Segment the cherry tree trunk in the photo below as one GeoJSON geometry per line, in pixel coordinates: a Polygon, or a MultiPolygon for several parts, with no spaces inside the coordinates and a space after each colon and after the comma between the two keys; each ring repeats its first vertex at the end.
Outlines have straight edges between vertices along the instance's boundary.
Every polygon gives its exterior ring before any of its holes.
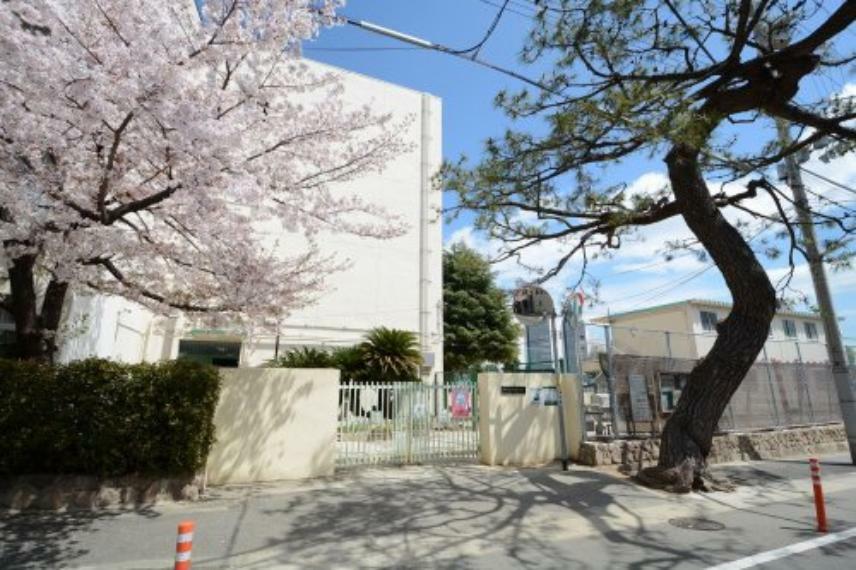
{"type": "Polygon", "coordinates": [[[703,178],[698,162],[698,149],[680,144],[674,147],[666,158],[672,188],[683,217],[690,229],[703,245],[722,274],[732,297],[733,307],[728,317],[717,326],[718,336],[711,350],[691,371],[686,387],[662,433],[658,466],[641,472],[639,479],[678,491],[685,491],[701,486],[714,433],[728,403],[764,346],[776,308],[775,290],[754,253],[738,231],[724,217],[714,203],[703,178]]]}
{"type": "Polygon", "coordinates": [[[13,259],[8,271],[11,293],[10,297],[16,336],[15,354],[19,359],[44,359],[46,354],[43,338],[39,324],[37,305],[37,294],[35,286],[34,271],[36,255],[26,255],[13,259]]]}
{"type": "Polygon", "coordinates": [[[34,253],[14,258],[8,270],[11,293],[10,298],[13,318],[15,325],[15,354],[19,359],[51,361],[56,353],[56,335],[61,319],[65,299],[68,287],[67,283],[52,280],[47,284],[40,312],[39,310],[35,271],[37,257],[34,253]]]}

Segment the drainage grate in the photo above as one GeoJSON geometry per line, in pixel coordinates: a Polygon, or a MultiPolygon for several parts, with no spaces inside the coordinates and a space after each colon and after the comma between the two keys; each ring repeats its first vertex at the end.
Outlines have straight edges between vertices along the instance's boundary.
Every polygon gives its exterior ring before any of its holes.
{"type": "Polygon", "coordinates": [[[686,529],[702,531],[717,531],[725,529],[725,525],[721,523],[707,519],[688,517],[684,517],[669,519],[668,523],[676,527],[686,529]]]}

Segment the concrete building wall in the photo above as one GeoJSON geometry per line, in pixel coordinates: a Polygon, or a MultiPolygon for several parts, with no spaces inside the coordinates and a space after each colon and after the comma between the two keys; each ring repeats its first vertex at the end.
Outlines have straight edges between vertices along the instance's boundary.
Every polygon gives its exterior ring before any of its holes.
{"type": "Polygon", "coordinates": [[[140,305],[115,297],[77,293],[71,293],[66,301],[66,311],[59,334],[60,338],[58,361],[65,362],[86,357],[95,357],[106,358],[122,362],[133,363],[145,360],[145,352],[151,328],[156,318],[152,313],[140,305]]]}
{"type": "Polygon", "coordinates": [[[611,318],[614,350],[616,354],[624,354],[684,358],[695,358],[695,345],[691,336],[686,334],[687,330],[686,314],[683,307],[678,306],[660,311],[644,312],[611,318]],[[669,331],[668,338],[664,331],[669,331]]]}
{"type": "MultiPolygon", "coordinates": [[[[293,311],[279,329],[279,353],[298,346],[347,346],[361,341],[368,330],[380,326],[408,330],[417,334],[427,366],[423,367],[423,378],[429,382],[442,368],[442,193],[432,182],[442,162],[442,110],[439,98],[319,63],[307,62],[319,71],[340,74],[348,106],[370,105],[378,113],[391,113],[394,121],[403,124],[403,137],[409,148],[392,160],[382,172],[368,174],[337,189],[385,208],[403,218],[408,226],[407,234],[386,241],[324,231],[315,236],[322,254],[335,254],[337,259],[348,262],[347,269],[327,276],[326,289],[316,304],[293,311]]],[[[131,361],[177,358],[181,338],[212,342],[241,341],[241,366],[259,366],[274,356],[277,344],[275,331],[251,332],[226,328],[218,330],[202,329],[183,317],[161,317],[120,299],[74,295],[68,315],[69,331],[60,357],[64,360],[95,356],[131,361]]],[[[306,242],[301,235],[272,227],[270,238],[289,245],[291,255],[306,242]]]]}
{"type": "MultiPolygon", "coordinates": [[[[611,323],[615,354],[688,359],[701,358],[710,351],[717,338],[716,330],[706,330],[702,317],[702,312],[714,313],[718,322],[725,320],[731,310],[728,306],[720,303],[693,301],[680,303],[622,314],[613,315],[607,320],[611,323]]],[[[820,318],[804,313],[781,312],[775,316],[771,326],[771,332],[765,347],[767,356],[771,361],[828,363],[823,327],[820,318]],[[785,320],[793,323],[796,335],[791,337],[786,333],[785,320]],[[808,335],[812,324],[812,334],[817,334],[813,339],[808,335]]],[[[764,357],[763,351],[757,358],[762,361],[764,357]]],[[[606,317],[596,322],[607,322],[606,317]]]]}
{"type": "MultiPolygon", "coordinates": [[[[772,322],[770,335],[765,345],[767,356],[771,361],[796,362],[801,359],[805,362],[828,362],[822,323],[819,318],[811,318],[806,315],[783,313],[775,316],[772,322]],[[796,329],[796,337],[788,336],[785,329],[785,321],[791,321],[796,329]],[[817,338],[809,338],[807,334],[806,323],[812,323],[817,334],[817,338]]],[[[705,331],[702,322],[701,311],[716,313],[719,322],[727,318],[730,309],[712,305],[688,304],[687,309],[691,318],[692,327],[699,357],[708,353],[716,340],[716,332],[705,331]]],[[[763,361],[763,352],[758,358],[763,361]]]]}
{"type": "Polygon", "coordinates": [[[244,483],[329,476],[333,474],[335,466],[337,403],[339,372],[335,370],[305,369],[239,369],[221,371],[223,379],[220,398],[215,414],[216,441],[208,459],[206,470],[207,481],[211,484],[244,483]]]}

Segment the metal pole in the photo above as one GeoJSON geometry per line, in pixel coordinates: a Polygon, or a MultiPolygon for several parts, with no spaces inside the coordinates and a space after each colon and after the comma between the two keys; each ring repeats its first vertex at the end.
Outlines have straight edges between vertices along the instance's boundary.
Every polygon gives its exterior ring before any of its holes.
{"type": "Polygon", "coordinates": [[[584,360],[583,347],[581,342],[581,338],[587,338],[585,331],[586,324],[578,319],[576,322],[578,326],[573,329],[574,339],[575,364],[576,368],[579,400],[578,405],[580,435],[582,443],[586,441],[586,424],[583,381],[584,377],[583,364],[584,360]],[[578,327],[582,328],[583,334],[580,336],[578,327]]]}
{"type": "Polygon", "coordinates": [[[556,317],[555,313],[549,316],[550,322],[551,340],[554,371],[556,391],[559,397],[558,408],[558,420],[560,433],[561,451],[561,460],[563,472],[568,470],[568,460],[566,436],[564,418],[564,403],[560,385],[560,375],[561,371],[559,365],[557,334],[555,321],[556,317]]]}
{"type": "Polygon", "coordinates": [[[559,397],[558,414],[560,434],[561,452],[561,456],[560,458],[563,471],[567,471],[569,462],[568,457],[564,415],[565,404],[563,395],[560,387],[559,374],[556,372],[556,390],[559,397]]]}
{"type": "Polygon", "coordinates": [[[557,333],[555,323],[555,313],[549,316],[550,322],[550,331],[552,351],[554,371],[554,373],[558,374],[560,373],[558,351],[557,337],[557,333]]]}
{"type": "Polygon", "coordinates": [[[670,360],[672,357],[672,351],[670,335],[671,334],[669,331],[665,331],[665,339],[667,351],[667,355],[670,360]]]}
{"type": "Polygon", "coordinates": [[[612,426],[613,436],[617,435],[618,427],[618,412],[613,369],[613,360],[611,334],[611,328],[608,324],[604,326],[605,339],[607,352],[607,384],[609,392],[610,408],[612,419],[612,426]]]}
{"type": "Polygon", "coordinates": [[[410,465],[413,461],[412,453],[413,421],[413,393],[412,386],[405,384],[407,396],[407,426],[406,449],[406,462],[410,465]]]}
{"type": "MultiPolygon", "coordinates": [[[[849,371],[846,358],[823,262],[823,258],[819,250],[804,185],[801,176],[799,166],[793,154],[785,159],[789,185],[792,191],[803,244],[813,283],[825,334],[828,354],[831,365],[849,446],[852,464],[856,465],[856,387],[849,371]]],[[[791,143],[788,124],[781,120],[777,120],[778,135],[783,146],[787,147],[791,143]]]]}
{"type": "Polygon", "coordinates": [[[530,329],[529,325],[524,323],[523,325],[525,333],[526,341],[526,365],[524,366],[524,370],[528,370],[531,362],[530,337],[530,329]]]}

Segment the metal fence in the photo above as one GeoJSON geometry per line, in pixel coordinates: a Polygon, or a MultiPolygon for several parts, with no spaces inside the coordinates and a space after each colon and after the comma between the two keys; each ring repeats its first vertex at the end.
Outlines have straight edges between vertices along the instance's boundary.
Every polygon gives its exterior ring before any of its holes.
{"type": "MultiPolygon", "coordinates": [[[[659,433],[681,394],[699,354],[703,356],[715,340],[715,333],[687,334],[628,327],[587,325],[585,351],[580,357],[583,364],[588,436],[640,436],[659,433]]],[[[721,431],[764,429],[789,426],[819,424],[841,421],[831,365],[827,362],[825,345],[814,339],[770,338],[763,350],[729,403],[719,425],[721,431]]]]}
{"type": "Polygon", "coordinates": [[[476,385],[472,383],[428,384],[412,382],[408,383],[356,383],[340,385],[337,436],[337,466],[389,464],[411,464],[476,460],[478,456],[478,402],[476,385]]]}

